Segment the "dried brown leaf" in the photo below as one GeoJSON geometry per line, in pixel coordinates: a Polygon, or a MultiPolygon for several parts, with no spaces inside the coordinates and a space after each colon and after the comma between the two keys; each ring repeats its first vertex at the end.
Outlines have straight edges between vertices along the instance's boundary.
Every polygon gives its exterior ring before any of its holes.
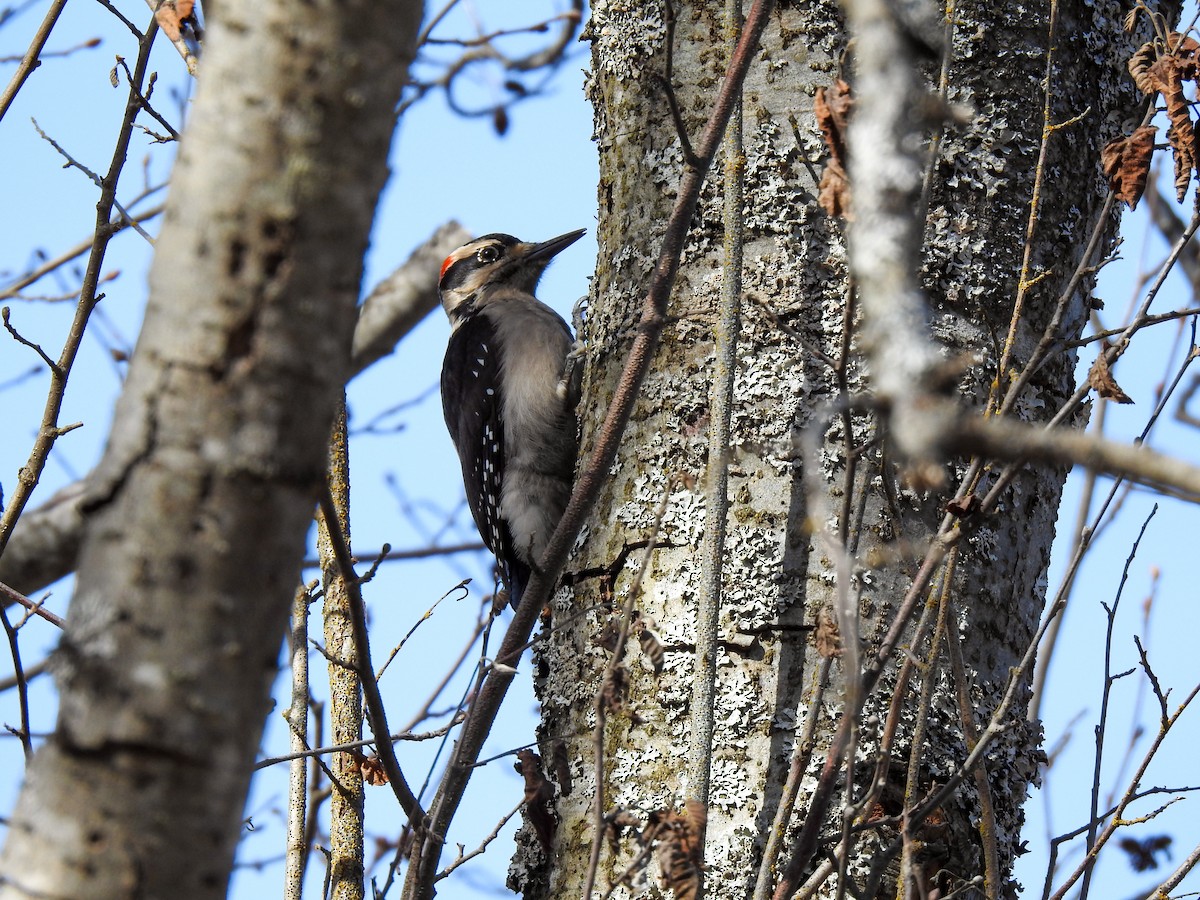
{"type": "Polygon", "coordinates": [[[849,183],[844,169],[838,164],[831,160],[826,163],[819,185],[818,201],[823,210],[831,217],[851,220],[850,205],[851,201],[849,183]]]}
{"type": "Polygon", "coordinates": [[[525,780],[524,802],[527,817],[536,832],[539,842],[546,851],[550,850],[557,823],[551,810],[554,796],[552,787],[542,772],[540,755],[527,748],[517,752],[518,763],[516,767],[525,780]]]}
{"type": "Polygon", "coordinates": [[[1182,202],[1186,194],[1192,175],[1196,168],[1198,148],[1197,138],[1193,124],[1185,114],[1173,122],[1167,133],[1167,139],[1173,151],[1174,182],[1177,202],[1182,202]]]}
{"type": "Polygon", "coordinates": [[[1191,120],[1189,102],[1184,90],[1184,81],[1194,81],[1200,68],[1200,42],[1178,32],[1168,36],[1165,52],[1160,52],[1161,45],[1151,42],[1142,45],[1129,60],[1128,69],[1138,87],[1146,94],[1161,93],[1170,125],[1166,137],[1173,151],[1175,183],[1177,200],[1182,201],[1190,183],[1200,152],[1194,125],[1191,120]]]}
{"type": "Polygon", "coordinates": [[[964,497],[950,500],[945,504],[945,510],[949,513],[960,518],[965,517],[977,511],[981,504],[981,501],[978,495],[974,493],[970,493],[964,497]]]}
{"type": "Polygon", "coordinates": [[[498,136],[504,136],[508,130],[509,124],[509,119],[507,111],[503,106],[497,106],[493,112],[493,126],[495,131],[498,136]]]}
{"type": "Polygon", "coordinates": [[[620,843],[623,832],[626,828],[630,829],[640,844],[643,840],[640,830],[641,821],[635,814],[622,810],[605,816],[605,831],[611,851],[615,856],[620,850],[620,843]]]}
{"type": "Polygon", "coordinates": [[[610,677],[605,679],[601,690],[606,709],[612,713],[620,712],[625,706],[625,699],[627,694],[628,680],[628,673],[623,665],[614,668],[610,677]]]}
{"type": "Polygon", "coordinates": [[[1145,94],[1150,94],[1159,90],[1149,72],[1150,69],[1158,59],[1158,52],[1153,42],[1146,42],[1131,57],[1127,65],[1128,70],[1137,87],[1145,94]]]}
{"type": "Polygon", "coordinates": [[[600,633],[593,637],[593,641],[602,648],[610,653],[615,650],[619,640],[621,627],[620,623],[614,615],[605,624],[600,633]]]}
{"type": "Polygon", "coordinates": [[[665,661],[665,647],[655,633],[651,630],[654,624],[652,620],[635,612],[633,627],[637,634],[639,644],[643,653],[652,666],[655,677],[661,676],[665,661]]]}
{"type": "Polygon", "coordinates": [[[840,657],[842,653],[840,630],[834,616],[828,608],[824,608],[819,612],[814,637],[817,652],[822,658],[840,657]]]}
{"type": "Polygon", "coordinates": [[[172,43],[181,39],[184,22],[192,15],[194,8],[194,0],[164,0],[155,11],[155,17],[157,24],[172,43]]]}
{"type": "Polygon", "coordinates": [[[1194,74],[1195,65],[1184,63],[1179,57],[1163,56],[1151,67],[1150,74],[1162,95],[1170,124],[1167,133],[1167,139],[1173,152],[1177,200],[1182,201],[1196,165],[1197,151],[1196,135],[1190,116],[1190,109],[1183,85],[1186,69],[1190,67],[1194,74]]]}
{"type": "Polygon", "coordinates": [[[1168,38],[1167,46],[1169,54],[1180,61],[1180,70],[1182,77],[1186,80],[1193,80],[1197,77],[1198,67],[1200,60],[1200,42],[1190,36],[1173,31],[1168,38]]]}
{"type": "Polygon", "coordinates": [[[703,853],[702,834],[707,817],[706,809],[700,804],[690,800],[687,813],[679,814],[672,811],[656,811],[649,816],[649,824],[656,841],[656,849],[663,886],[671,889],[677,900],[694,900],[699,896],[703,853]]]}
{"type": "Polygon", "coordinates": [[[1154,126],[1144,125],[1137,128],[1129,137],[1112,140],[1102,151],[1102,166],[1117,200],[1127,203],[1132,208],[1136,207],[1145,190],[1154,148],[1154,139],[1158,129],[1154,126]]]}
{"type": "Polygon", "coordinates": [[[1134,402],[1120,387],[1113,376],[1106,357],[1108,347],[1105,343],[1089,371],[1087,380],[1089,385],[1102,397],[1112,400],[1117,403],[1130,404],[1134,402]]]}
{"type": "Polygon", "coordinates": [[[389,780],[381,760],[376,754],[369,757],[361,756],[356,754],[356,759],[364,781],[371,786],[382,786],[388,784],[389,780]]]}
{"type": "Polygon", "coordinates": [[[696,799],[688,799],[685,803],[685,809],[688,820],[688,826],[692,841],[696,846],[696,859],[698,864],[702,864],[702,844],[707,824],[708,816],[707,806],[696,799]]]}
{"type": "Polygon", "coordinates": [[[1174,69],[1183,80],[1195,80],[1197,73],[1197,67],[1200,60],[1200,43],[1193,38],[1174,32],[1169,36],[1166,48],[1152,41],[1144,44],[1132,55],[1127,65],[1129,71],[1135,83],[1143,93],[1165,92],[1168,82],[1168,70],[1174,69]]]}
{"type": "Polygon", "coordinates": [[[829,153],[829,157],[820,180],[818,201],[827,214],[833,217],[849,219],[850,199],[850,189],[847,174],[848,155],[846,148],[846,137],[849,116],[854,104],[850,87],[844,80],[837,79],[833,85],[818,87],[814,99],[814,110],[818,125],[829,153]]]}

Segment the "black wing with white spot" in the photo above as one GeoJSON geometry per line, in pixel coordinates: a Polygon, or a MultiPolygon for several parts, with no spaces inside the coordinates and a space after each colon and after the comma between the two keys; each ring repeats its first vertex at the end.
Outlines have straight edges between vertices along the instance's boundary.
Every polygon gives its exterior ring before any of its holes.
{"type": "Polygon", "coordinates": [[[518,594],[525,579],[514,568],[524,568],[514,556],[510,532],[500,513],[501,490],[503,479],[504,427],[498,387],[501,360],[491,321],[486,315],[474,314],[461,323],[450,338],[441,375],[441,389],[445,421],[459,455],[470,510],[484,543],[497,558],[503,578],[511,593],[518,594]]]}

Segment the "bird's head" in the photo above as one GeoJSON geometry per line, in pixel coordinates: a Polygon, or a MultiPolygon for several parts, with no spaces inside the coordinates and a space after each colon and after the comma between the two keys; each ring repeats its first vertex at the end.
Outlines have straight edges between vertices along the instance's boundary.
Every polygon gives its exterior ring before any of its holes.
{"type": "Polygon", "coordinates": [[[439,290],[443,307],[453,324],[459,321],[497,289],[505,289],[519,294],[532,295],[541,276],[552,258],[583,235],[585,230],[579,229],[540,243],[523,242],[508,234],[495,233],[486,235],[470,242],[451,253],[442,264],[439,282],[439,290]]]}

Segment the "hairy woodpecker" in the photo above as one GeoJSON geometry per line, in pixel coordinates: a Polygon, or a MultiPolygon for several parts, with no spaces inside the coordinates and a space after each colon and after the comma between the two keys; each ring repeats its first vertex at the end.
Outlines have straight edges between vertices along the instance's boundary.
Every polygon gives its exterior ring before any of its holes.
{"type": "Polygon", "coordinates": [[[577,452],[573,339],[570,328],[558,314],[533,295],[539,279],[553,257],[585,233],[580,229],[541,243],[526,243],[506,234],[488,234],[454,251],[442,264],[439,283],[441,301],[452,327],[441,375],[441,389],[445,421],[459,456],[468,504],[483,541],[495,557],[512,606],[516,607],[530,576],[559,521],[569,500],[577,452]]]}

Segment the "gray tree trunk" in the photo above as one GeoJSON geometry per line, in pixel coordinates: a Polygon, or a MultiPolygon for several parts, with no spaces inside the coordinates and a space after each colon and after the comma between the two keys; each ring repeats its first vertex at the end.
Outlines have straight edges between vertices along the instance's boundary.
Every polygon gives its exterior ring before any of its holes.
{"type": "Polygon", "coordinates": [[[0,862],[0,897],[213,898],[225,896],[247,789],[319,484],[325,468],[330,423],[347,374],[362,261],[394,123],[393,112],[422,13],[421,3],[326,0],[298,5],[271,0],[253,4],[224,4],[210,30],[191,121],[180,154],[151,276],[148,312],[103,461],[89,486],[89,520],[65,637],[55,659],[61,706],[57,727],[31,764],[0,862]]]}
{"type": "MultiPolygon", "coordinates": [[[[813,91],[837,78],[848,36],[835,3],[779,4],[745,86],[744,318],[735,390],[711,787],[704,859],[708,897],[749,897],[788,769],[790,753],[812,709],[819,718],[810,777],[819,771],[843,704],[842,663],[832,665],[833,683],[811,707],[821,661],[814,636],[820,616],[834,604],[839,532],[856,553],[862,647],[867,658],[891,622],[965,466],[951,461],[942,487],[896,465],[874,417],[853,415],[854,472],[849,479],[843,419],[822,410],[840,395],[835,370],[800,343],[840,360],[848,289],[843,228],[818,208],[815,175],[827,153],[813,115],[813,91]],[[808,428],[821,434],[819,457],[806,463],[796,448],[808,428]],[[810,505],[804,478],[823,484],[821,506],[810,505]],[[793,333],[789,334],[752,299],[760,299],[793,333]]],[[[562,739],[572,774],[569,794],[560,780],[552,865],[528,832],[509,882],[530,897],[580,898],[593,837],[595,699],[608,655],[600,638],[645,558],[634,549],[610,584],[593,570],[611,568],[630,544],[650,537],[657,508],[669,501],[636,605],[666,647],[665,670],[657,677],[635,641],[627,652],[626,712],[610,714],[603,742],[605,811],[680,810],[691,789],[685,778],[698,594],[716,309],[724,256],[719,175],[705,190],[680,269],[664,338],[598,510],[569,568],[578,578],[572,600],[554,606],[554,631],[537,660],[545,759],[562,739]],[[677,473],[695,480],[668,488],[677,473]]],[[[935,163],[925,225],[924,280],[932,333],[956,377],[963,404],[982,409],[997,371],[1016,298],[1042,130],[1049,25],[1044,10],[1018,17],[1010,5],[974,1],[955,3],[947,99],[970,113],[964,123],[948,123],[935,163]]],[[[581,413],[585,454],[614,389],[685,160],[659,80],[666,54],[663,4],[597,1],[587,33],[594,51],[590,84],[600,156],[599,260],[587,332],[591,353],[581,413]]],[[[1087,115],[1051,135],[1029,276],[1045,276],[1028,294],[1008,368],[1018,372],[1042,333],[1102,213],[1099,149],[1133,120],[1138,104],[1123,63],[1142,37],[1124,34],[1116,6],[1062,0],[1053,60],[1050,124],[1087,115]]],[[[1026,466],[995,513],[968,526],[947,592],[959,614],[945,639],[961,645],[977,722],[986,721],[1037,625],[1064,471],[1026,466]]],[[[728,59],[721,2],[678,4],[671,83],[693,138],[707,116],[728,59]]],[[[1040,734],[1025,722],[1018,702],[1008,729],[987,759],[1002,883],[991,887],[992,896],[1013,895],[1009,867],[1018,848],[1026,787],[1038,768],[1040,734]]],[[[949,891],[984,873],[978,794],[970,780],[943,808],[945,824],[916,863],[923,885],[949,891]]],[[[927,734],[914,755],[920,790],[945,781],[967,755],[959,710],[945,657],[931,673],[927,734]]],[[[1060,353],[1036,375],[1016,410],[1023,421],[1047,420],[1073,388],[1074,356],[1060,353]]],[[[857,795],[869,780],[897,666],[893,663],[867,706],[855,770],[857,795]]],[[[910,685],[881,813],[899,813],[922,679],[910,685]]],[[[596,891],[624,874],[639,849],[626,832],[615,850],[603,847],[596,891]]],[[[885,838],[873,831],[856,841],[847,876],[861,886],[885,838]]],[[[1063,335],[1076,335],[1087,318],[1087,282],[1068,302],[1063,335]]],[[[846,374],[850,393],[869,392],[870,376],[853,345],[846,374]]],[[[839,842],[838,805],[823,822],[817,862],[839,842]]],[[[787,831],[790,838],[804,818],[814,779],[807,778],[787,831]]],[[[936,92],[937,63],[926,72],[936,92]]]]}

